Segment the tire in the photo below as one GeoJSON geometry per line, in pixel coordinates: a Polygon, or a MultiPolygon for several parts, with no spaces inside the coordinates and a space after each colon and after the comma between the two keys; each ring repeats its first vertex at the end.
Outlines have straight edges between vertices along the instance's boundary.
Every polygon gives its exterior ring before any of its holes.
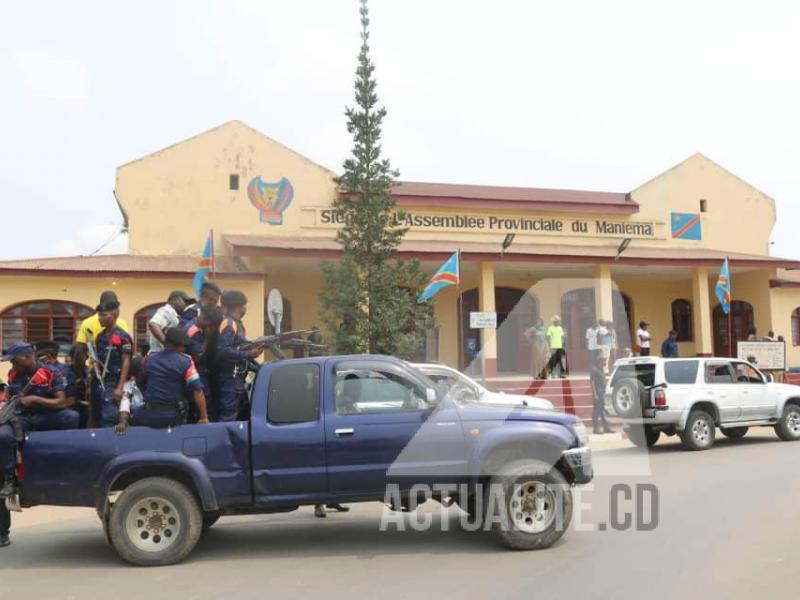
{"type": "Polygon", "coordinates": [[[203,515],[202,522],[202,531],[204,532],[210,528],[221,518],[221,514],[207,514],[203,515]]]}
{"type": "Polygon", "coordinates": [[[560,539],[568,527],[572,517],[573,501],[569,484],[558,470],[541,461],[523,458],[503,466],[497,475],[491,478],[488,490],[484,489],[484,496],[488,492],[489,496],[484,498],[484,504],[493,514],[487,514],[487,519],[491,519],[491,529],[496,538],[505,546],[514,550],[534,550],[547,548],[560,539]]]}
{"type": "Polygon", "coordinates": [[[627,418],[642,417],[642,401],[647,392],[642,383],[633,378],[627,378],[619,381],[612,390],[612,407],[614,412],[618,417],[627,418]]]}
{"type": "Polygon", "coordinates": [[[633,426],[626,429],[626,433],[630,441],[636,446],[640,448],[651,447],[656,444],[661,434],[660,430],[655,429],[649,426],[633,426]]]}
{"type": "Polygon", "coordinates": [[[156,566],[173,564],[181,561],[193,550],[201,535],[203,524],[203,515],[195,497],[182,483],[164,477],[152,477],[135,482],[125,489],[112,507],[109,522],[110,539],[114,548],[125,561],[138,566],[156,566]]]}
{"type": "Polygon", "coordinates": [[[780,420],[775,426],[775,432],[782,441],[797,441],[800,437],[800,406],[793,404],[786,404],[783,414],[780,420]]]}
{"type": "Polygon", "coordinates": [[[709,449],[713,445],[715,437],[715,424],[711,415],[703,410],[693,410],[690,414],[685,427],[684,431],[680,433],[682,443],[687,449],[695,451],[700,451],[709,449]]]}
{"type": "Polygon", "coordinates": [[[744,437],[748,431],[748,427],[745,426],[743,427],[721,428],[721,432],[727,437],[731,439],[739,439],[744,437]]]}

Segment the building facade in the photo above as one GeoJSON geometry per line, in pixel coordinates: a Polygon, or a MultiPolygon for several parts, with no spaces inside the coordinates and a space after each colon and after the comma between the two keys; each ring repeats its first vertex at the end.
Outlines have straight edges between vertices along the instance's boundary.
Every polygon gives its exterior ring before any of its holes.
{"type": "MultiPolygon", "coordinates": [[[[773,200],[701,154],[697,154],[628,193],[401,182],[393,190],[399,208],[404,209],[409,230],[399,250],[400,259],[417,259],[431,273],[457,249],[462,256],[461,310],[456,287],[447,288],[435,297],[436,329],[426,332],[424,358],[464,367],[479,349],[487,375],[531,372],[531,344],[524,332],[538,321],[560,315],[567,331],[567,350],[573,372],[586,370],[588,358],[583,331],[596,318],[615,321],[620,347],[632,346],[631,337],[641,319],[649,322],[656,347],[672,327],[678,331],[681,355],[728,355],[730,340],[744,339],[751,328],[786,337],[787,363],[800,366],[800,277],[792,275],[800,262],[769,256],[769,241],[777,217],[773,200]],[[730,259],[733,300],[732,319],[721,314],[713,288],[724,257],[730,259]],[[498,330],[470,330],[469,311],[497,311],[498,330]]],[[[339,225],[330,206],[337,193],[333,173],[240,122],[233,121],[117,168],[115,193],[130,235],[127,255],[0,261],[0,342],[54,338],[70,344],[78,320],[91,312],[102,290],[115,288],[122,303],[122,316],[133,326],[137,345],[144,341],[147,319],[173,288],[189,289],[201,248],[212,230],[215,250],[214,279],[224,288],[240,288],[251,300],[245,322],[251,337],[265,332],[264,305],[269,289],[280,288],[286,303],[284,328],[304,329],[320,323],[318,293],[322,284],[320,260],[337,260],[339,247],[333,238],[339,225]]]]}

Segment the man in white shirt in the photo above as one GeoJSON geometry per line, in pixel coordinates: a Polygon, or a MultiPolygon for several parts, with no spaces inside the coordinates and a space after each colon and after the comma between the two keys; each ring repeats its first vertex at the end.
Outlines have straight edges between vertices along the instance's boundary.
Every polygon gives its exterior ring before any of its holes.
{"type": "Polygon", "coordinates": [[[591,323],[585,332],[586,344],[586,348],[590,353],[593,358],[598,348],[597,340],[598,334],[598,326],[596,322],[591,323]]]}
{"type": "Polygon", "coordinates": [[[637,331],[637,339],[640,350],[640,356],[650,356],[651,340],[651,334],[647,329],[649,325],[646,321],[640,321],[639,328],[637,331]]]}
{"type": "Polygon", "coordinates": [[[172,291],[168,298],[167,304],[159,308],[150,320],[148,324],[149,334],[148,339],[151,353],[163,350],[166,330],[175,327],[179,325],[180,316],[187,306],[188,306],[196,301],[185,292],[180,290],[172,291]]]}

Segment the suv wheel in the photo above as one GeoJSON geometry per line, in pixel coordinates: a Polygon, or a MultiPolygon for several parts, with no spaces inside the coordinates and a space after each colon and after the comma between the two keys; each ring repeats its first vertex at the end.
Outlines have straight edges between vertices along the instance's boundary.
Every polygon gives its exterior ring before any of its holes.
{"type": "Polygon", "coordinates": [[[660,430],[647,426],[631,426],[626,429],[626,433],[630,441],[636,446],[640,448],[651,447],[657,442],[660,436],[660,430]]]}
{"type": "Polygon", "coordinates": [[[784,441],[795,441],[800,439],[800,406],[793,404],[787,404],[784,409],[783,415],[779,422],[775,425],[775,431],[779,438],[784,441]]]}
{"type": "Polygon", "coordinates": [[[637,379],[627,378],[619,381],[614,387],[612,391],[612,406],[616,415],[623,418],[628,418],[641,417],[642,398],[645,393],[645,388],[637,379]]]}
{"type": "Polygon", "coordinates": [[[711,415],[703,410],[693,410],[690,414],[684,430],[681,434],[681,439],[684,446],[688,449],[697,451],[709,449],[713,445],[715,437],[715,424],[711,415]]]}
{"type": "Polygon", "coordinates": [[[733,427],[731,428],[721,428],[721,432],[727,437],[733,439],[738,439],[744,437],[748,431],[749,427],[733,427]]]}

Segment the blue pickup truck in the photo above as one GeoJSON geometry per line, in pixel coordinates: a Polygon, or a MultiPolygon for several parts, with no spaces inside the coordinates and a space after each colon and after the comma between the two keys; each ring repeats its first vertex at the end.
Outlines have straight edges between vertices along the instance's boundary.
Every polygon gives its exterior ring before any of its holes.
{"type": "Polygon", "coordinates": [[[190,425],[160,430],[133,426],[122,436],[110,428],[30,433],[24,445],[18,501],[22,507],[45,505],[95,507],[111,544],[125,560],[137,565],[175,564],[190,553],[204,531],[223,515],[285,512],[316,503],[386,501],[388,485],[397,492],[390,507],[400,511],[414,505],[411,496],[421,486],[431,486],[434,498],[446,504],[454,502],[497,534],[506,546],[516,549],[547,548],[564,534],[572,513],[571,485],[589,482],[593,475],[585,428],[576,417],[551,411],[486,405],[463,398],[451,398],[410,364],[392,357],[363,355],[286,360],[263,365],[252,383],[249,421],[190,425]],[[487,489],[505,493],[499,502],[487,489]]]}

